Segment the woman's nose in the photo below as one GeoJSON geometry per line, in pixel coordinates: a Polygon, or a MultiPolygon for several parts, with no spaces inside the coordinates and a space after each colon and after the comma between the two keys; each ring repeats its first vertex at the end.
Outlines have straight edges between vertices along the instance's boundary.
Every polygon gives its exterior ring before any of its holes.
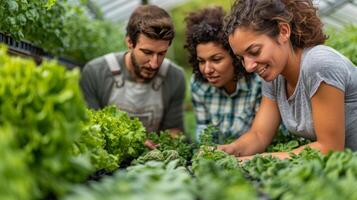
{"type": "Polygon", "coordinates": [[[212,66],[210,62],[206,62],[204,65],[204,73],[206,74],[210,74],[214,71],[212,66]]]}
{"type": "Polygon", "coordinates": [[[243,65],[246,70],[246,71],[250,73],[255,71],[257,66],[257,62],[255,62],[255,60],[251,58],[248,57],[244,57],[244,60],[242,62],[243,65]]]}

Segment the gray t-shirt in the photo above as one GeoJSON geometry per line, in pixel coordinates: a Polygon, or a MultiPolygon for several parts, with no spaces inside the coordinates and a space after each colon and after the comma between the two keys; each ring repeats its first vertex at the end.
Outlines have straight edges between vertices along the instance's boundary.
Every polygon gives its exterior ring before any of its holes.
{"type": "MultiPolygon", "coordinates": [[[[285,84],[286,80],[280,74],[278,78],[270,82],[263,81],[262,91],[263,95],[273,100],[277,101],[283,123],[291,133],[313,140],[317,140],[312,119],[311,102],[310,100],[316,92],[322,82],[337,88],[343,91],[345,95],[345,147],[357,151],[357,69],[352,62],[332,48],[323,45],[319,45],[311,48],[308,48],[303,51],[299,78],[294,92],[287,100],[285,84]]],[[[334,113],[325,113],[329,115],[334,113]]]]}
{"type": "MultiPolygon", "coordinates": [[[[80,83],[85,99],[89,107],[96,109],[101,109],[108,105],[109,99],[114,82],[114,79],[108,65],[103,56],[95,59],[86,64],[82,71],[80,83]]],[[[164,111],[162,121],[159,130],[164,130],[172,128],[178,128],[184,131],[183,118],[183,102],[185,95],[185,79],[183,70],[172,62],[170,62],[171,64],[162,84],[164,111]]],[[[122,66],[122,73],[127,80],[132,80],[125,66],[123,53],[116,54],[116,55],[120,65],[122,66]]]]}

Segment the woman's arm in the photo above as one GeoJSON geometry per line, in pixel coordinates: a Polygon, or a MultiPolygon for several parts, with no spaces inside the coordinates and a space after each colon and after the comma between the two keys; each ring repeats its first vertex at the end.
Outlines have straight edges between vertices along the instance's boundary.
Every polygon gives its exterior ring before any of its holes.
{"type": "MultiPolygon", "coordinates": [[[[332,150],[333,151],[340,151],[344,150],[345,144],[345,120],[344,97],[344,92],[341,90],[322,82],[314,96],[311,98],[312,112],[312,117],[316,135],[317,139],[316,141],[307,145],[312,148],[320,150],[323,153],[327,153],[332,150]]],[[[297,148],[301,150],[303,148],[297,148]]]]}
{"type": "Polygon", "coordinates": [[[271,142],[281,121],[279,110],[276,102],[266,97],[263,97],[261,103],[260,107],[253,122],[253,124],[250,130],[244,134],[238,139],[232,143],[226,145],[222,145],[218,146],[218,149],[237,156],[249,156],[258,153],[264,152],[266,148],[271,142]]]}
{"type": "MultiPolygon", "coordinates": [[[[316,141],[293,150],[293,153],[297,154],[303,150],[307,146],[320,151],[325,154],[331,151],[340,151],[344,150],[345,142],[345,123],[344,100],[344,92],[338,89],[323,82],[320,85],[317,91],[311,100],[312,110],[312,114],[313,122],[317,139],[316,141]]],[[[265,153],[262,155],[270,155],[282,159],[290,157],[288,152],[276,152],[274,153],[265,153]]],[[[241,160],[245,160],[253,158],[250,156],[239,157],[241,160]]]]}

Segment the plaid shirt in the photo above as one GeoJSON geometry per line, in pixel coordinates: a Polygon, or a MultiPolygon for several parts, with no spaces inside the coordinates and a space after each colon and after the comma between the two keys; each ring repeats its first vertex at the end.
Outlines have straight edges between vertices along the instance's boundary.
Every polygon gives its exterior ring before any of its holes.
{"type": "Polygon", "coordinates": [[[211,124],[219,129],[219,133],[215,133],[213,136],[217,143],[223,143],[237,138],[248,130],[251,126],[251,125],[259,106],[261,98],[261,81],[259,77],[254,74],[249,81],[248,79],[242,78],[238,81],[236,91],[230,95],[226,93],[224,89],[212,86],[207,83],[196,80],[193,75],[191,78],[191,92],[193,107],[196,117],[196,139],[198,140],[202,130],[211,124]]]}

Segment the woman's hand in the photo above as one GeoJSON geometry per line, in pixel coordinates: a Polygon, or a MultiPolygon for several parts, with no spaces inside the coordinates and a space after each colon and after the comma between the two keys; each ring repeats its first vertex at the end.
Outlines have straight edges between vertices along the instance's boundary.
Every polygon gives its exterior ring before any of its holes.
{"type": "Polygon", "coordinates": [[[145,146],[151,150],[156,149],[159,145],[160,144],[156,144],[151,140],[146,140],[144,143],[145,146]]]}
{"type": "Polygon", "coordinates": [[[240,156],[242,157],[238,157],[238,159],[241,163],[242,162],[253,159],[254,156],[240,156]]]}
{"type": "Polygon", "coordinates": [[[237,147],[234,142],[232,143],[223,145],[219,145],[217,148],[218,150],[223,151],[229,154],[233,155],[237,157],[241,154],[240,153],[237,147]]]}
{"type": "Polygon", "coordinates": [[[251,160],[254,156],[240,156],[240,152],[239,152],[238,148],[234,142],[229,144],[223,145],[219,145],[217,148],[217,149],[225,152],[232,155],[236,156],[239,161],[242,162],[247,160],[251,160]]]}

